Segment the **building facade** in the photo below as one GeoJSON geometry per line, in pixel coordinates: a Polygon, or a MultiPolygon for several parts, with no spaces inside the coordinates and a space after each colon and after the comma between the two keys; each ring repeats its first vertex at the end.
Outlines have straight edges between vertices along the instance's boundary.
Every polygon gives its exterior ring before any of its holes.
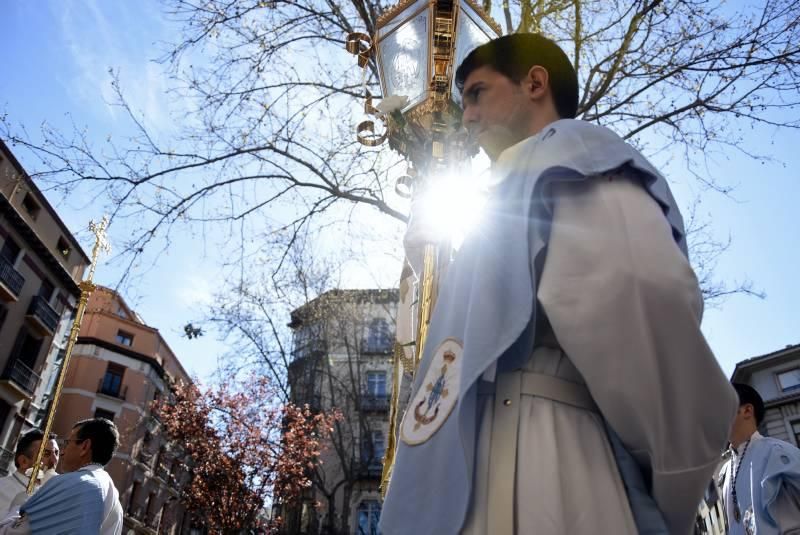
{"type": "Polygon", "coordinates": [[[87,255],[6,145],[0,140],[0,269],[0,446],[0,472],[6,473],[13,468],[13,450],[21,433],[39,424],[46,411],[56,372],[63,357],[69,331],[80,292],[78,285],[89,262],[87,255]]]}
{"type": "Polygon", "coordinates": [[[191,532],[194,524],[179,501],[181,488],[188,482],[189,476],[177,450],[162,436],[158,419],[151,409],[152,402],[169,394],[169,382],[174,381],[190,382],[190,378],[157,329],[150,327],[129,307],[118,293],[108,288],[98,287],[91,295],[67,374],[54,424],[54,431],[60,436],[67,436],[74,422],[91,417],[103,417],[115,422],[119,430],[121,446],[107,468],[120,494],[120,501],[124,511],[124,533],[161,533],[173,535],[191,532]]]}
{"type": "Polygon", "coordinates": [[[329,439],[321,457],[322,463],[311,475],[312,485],[299,506],[283,512],[277,511],[285,520],[285,532],[295,534],[376,534],[380,510],[379,485],[388,433],[395,317],[397,312],[398,290],[334,290],[320,296],[292,313],[290,326],[293,330],[293,349],[289,377],[292,401],[298,404],[308,404],[313,410],[330,411],[337,408],[342,414],[342,418],[329,439]]]}
{"type": "Polygon", "coordinates": [[[732,381],[748,384],[757,390],[765,402],[766,414],[759,431],[764,435],[780,439],[800,447],[800,344],[787,346],[783,349],[764,355],[752,358],[738,363],[732,375],[732,381]]]}

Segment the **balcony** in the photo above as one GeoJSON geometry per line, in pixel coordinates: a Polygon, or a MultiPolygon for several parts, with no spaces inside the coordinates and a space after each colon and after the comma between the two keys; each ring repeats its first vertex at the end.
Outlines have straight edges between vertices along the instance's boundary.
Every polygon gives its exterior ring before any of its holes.
{"type": "Polygon", "coordinates": [[[389,397],[385,394],[379,395],[368,393],[363,393],[360,398],[360,410],[367,412],[386,412],[389,408],[389,397]]]}
{"type": "Polygon", "coordinates": [[[18,272],[8,260],[0,256],[0,299],[7,302],[13,302],[17,301],[25,281],[24,277],[18,272]]]}
{"type": "Polygon", "coordinates": [[[101,378],[98,383],[97,392],[99,394],[115,398],[121,400],[126,400],[127,392],[127,385],[118,386],[116,389],[104,385],[104,379],[101,378]]]}
{"type": "Polygon", "coordinates": [[[394,347],[394,341],[387,337],[372,337],[374,338],[364,339],[361,342],[361,354],[368,355],[387,355],[392,354],[394,347]]]}
{"type": "Polygon", "coordinates": [[[0,376],[0,380],[8,381],[19,391],[26,397],[32,395],[41,377],[35,373],[21,360],[18,358],[9,362],[3,372],[0,376]]]}
{"type": "Polygon", "coordinates": [[[37,295],[33,297],[27,312],[26,317],[31,327],[41,336],[52,336],[58,326],[59,318],[58,313],[49,305],[45,299],[37,295]]]}
{"type": "Polygon", "coordinates": [[[327,344],[325,341],[318,339],[314,339],[304,344],[296,344],[292,352],[293,362],[307,357],[318,357],[327,353],[328,349],[327,344]]]}

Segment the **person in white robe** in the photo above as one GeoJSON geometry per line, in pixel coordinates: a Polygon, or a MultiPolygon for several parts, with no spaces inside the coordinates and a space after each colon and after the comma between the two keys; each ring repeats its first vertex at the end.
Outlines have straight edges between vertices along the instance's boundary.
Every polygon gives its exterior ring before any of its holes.
{"type": "MultiPolygon", "coordinates": [[[[14,463],[16,471],[0,479],[0,517],[4,516],[10,511],[15,511],[20,504],[27,499],[27,487],[34,462],[44,436],[42,431],[38,429],[32,429],[21,435],[15,449],[14,463]]],[[[59,451],[55,435],[51,434],[42,459],[42,471],[51,470],[57,466],[59,459],[59,451]]],[[[41,470],[38,474],[39,484],[44,481],[44,474],[41,470]]]]}
{"type": "Polygon", "coordinates": [[[741,404],[730,437],[731,457],[721,471],[723,493],[728,535],[759,535],[800,534],[800,450],[787,442],[761,435],[757,429],[765,417],[765,405],[760,395],[752,386],[734,383],[741,404]]]}
{"type": "MultiPolygon", "coordinates": [[[[640,154],[607,129],[574,120],[578,102],[577,78],[566,55],[554,42],[534,34],[515,34],[497,39],[471,52],[456,72],[456,83],[462,91],[464,124],[493,161],[497,194],[490,195],[486,227],[473,230],[444,276],[410,403],[400,426],[401,441],[381,517],[384,535],[458,533],[473,535],[635,533],[682,535],[690,534],[700,499],[724,448],[736,408],[736,396],[700,331],[703,303],[697,280],[686,257],[682,221],[665,181],[640,154]]],[[[436,238],[425,226],[425,214],[413,213],[405,242],[410,265],[419,274],[422,247],[436,238]]]]}
{"type": "MultiPolygon", "coordinates": [[[[56,471],[59,461],[60,455],[60,449],[57,442],[57,436],[52,432],[43,453],[40,471],[37,472],[37,484],[34,488],[34,493],[50,479],[58,474],[56,471]]],[[[26,485],[25,489],[19,491],[15,497],[11,500],[9,507],[6,513],[16,513],[21,505],[29,498],[26,485]]],[[[26,481],[29,480],[32,468],[26,469],[26,481]]],[[[33,450],[34,458],[39,447],[37,442],[33,450]]],[[[34,463],[32,458],[29,465],[34,463]]]]}
{"type": "Polygon", "coordinates": [[[121,535],[123,524],[123,513],[117,489],[104,467],[112,458],[119,445],[119,435],[114,423],[101,417],[77,422],[69,435],[63,442],[62,467],[65,473],[52,478],[20,507],[19,514],[8,517],[0,525],[0,535],[41,534],[58,534],[79,535],[84,534],[121,535]]]}

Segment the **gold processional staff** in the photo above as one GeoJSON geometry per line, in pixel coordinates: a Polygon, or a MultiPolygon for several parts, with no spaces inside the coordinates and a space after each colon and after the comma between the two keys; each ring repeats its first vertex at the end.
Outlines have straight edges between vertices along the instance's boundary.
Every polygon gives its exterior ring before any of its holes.
{"type": "MultiPolygon", "coordinates": [[[[346,42],[347,50],[358,57],[358,65],[364,69],[370,68],[379,78],[383,100],[373,107],[371,95],[367,91],[364,112],[384,123],[384,133],[376,134],[374,120],[363,121],[356,127],[357,139],[365,146],[376,147],[388,140],[389,146],[412,163],[406,175],[398,179],[395,190],[401,196],[418,201],[433,181],[456,171],[476,153],[476,147],[468,145],[460,124],[461,112],[453,79],[455,69],[471,50],[501,34],[501,28],[473,0],[404,0],[388,10],[378,19],[374,37],[360,32],[348,34],[346,42]]],[[[381,490],[385,496],[394,464],[400,407],[400,390],[404,372],[413,375],[422,356],[429,322],[436,298],[438,263],[449,259],[449,247],[428,244],[424,247],[423,270],[415,293],[412,274],[406,262],[401,278],[390,417],[390,430],[384,459],[381,490]]]]}
{"type": "Polygon", "coordinates": [[[45,426],[43,430],[44,437],[36,454],[30,478],[26,490],[29,495],[33,494],[44,453],[52,427],[54,418],[58,405],[73,350],[79,334],[82,321],[89,298],[95,287],[93,279],[100,251],[110,252],[110,246],[106,237],[106,230],[109,223],[108,218],[104,216],[98,225],[90,221],[89,230],[95,235],[95,242],[92,252],[92,257],[88,275],[79,285],[81,293],[75,317],[71,328],[63,362],[57,380],[53,396],[47,413],[45,426]]]}

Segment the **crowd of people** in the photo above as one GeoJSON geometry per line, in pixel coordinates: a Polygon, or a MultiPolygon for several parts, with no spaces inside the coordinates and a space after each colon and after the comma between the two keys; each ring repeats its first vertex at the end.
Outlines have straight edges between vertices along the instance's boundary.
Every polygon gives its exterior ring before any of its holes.
{"type": "Polygon", "coordinates": [[[36,484],[32,495],[28,495],[27,490],[37,453],[45,437],[41,430],[32,429],[19,437],[14,456],[15,471],[0,481],[0,534],[16,535],[27,534],[87,534],[118,535],[122,532],[123,514],[118,492],[110,476],[104,468],[111,460],[119,445],[119,433],[114,423],[104,418],[92,418],[75,423],[68,437],[59,440],[54,434],[48,435],[36,484]]]}

